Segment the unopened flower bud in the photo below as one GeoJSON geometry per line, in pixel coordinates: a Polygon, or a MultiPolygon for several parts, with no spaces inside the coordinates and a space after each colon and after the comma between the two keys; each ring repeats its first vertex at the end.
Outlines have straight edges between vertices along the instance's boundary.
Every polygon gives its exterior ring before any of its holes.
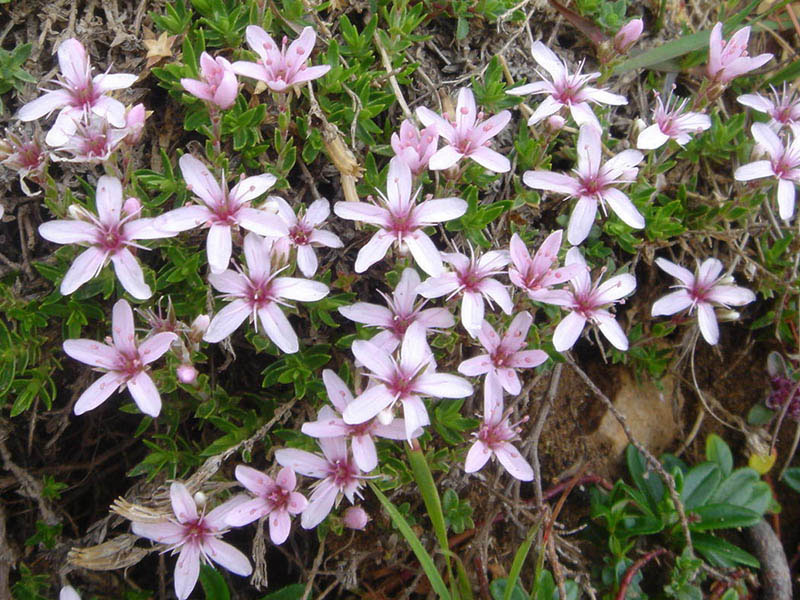
{"type": "Polygon", "coordinates": [[[128,131],[128,134],[125,139],[126,143],[133,145],[137,144],[141,138],[144,127],[145,121],[147,117],[147,113],[143,104],[141,103],[131,107],[126,115],[126,127],[128,131]]]}
{"type": "Polygon", "coordinates": [[[377,416],[378,421],[383,425],[389,425],[393,422],[394,418],[393,412],[389,407],[379,412],[377,416]]]}
{"type": "Polygon", "coordinates": [[[564,126],[566,122],[565,118],[559,115],[551,115],[547,120],[547,126],[550,131],[554,133],[561,130],[564,126]]]}
{"type": "Polygon", "coordinates": [[[209,325],[210,321],[209,315],[205,314],[201,314],[194,319],[191,325],[190,337],[200,339],[205,333],[209,325]]]}
{"type": "Polygon", "coordinates": [[[720,321],[735,321],[739,319],[741,315],[738,311],[727,309],[729,310],[722,310],[717,313],[718,319],[720,321]]]}
{"type": "Polygon", "coordinates": [[[122,208],[123,215],[135,215],[141,211],[141,203],[137,198],[133,197],[128,197],[125,201],[122,208]]]}
{"type": "Polygon", "coordinates": [[[642,19],[634,19],[626,24],[619,30],[614,39],[614,49],[620,54],[626,54],[631,47],[640,37],[643,31],[643,23],[642,19]]]}
{"type": "Polygon", "coordinates": [[[343,522],[345,527],[356,530],[364,530],[370,519],[368,515],[360,506],[352,506],[345,511],[343,517],[343,522]]]}
{"type": "Polygon", "coordinates": [[[402,241],[397,247],[397,252],[399,256],[403,257],[407,257],[409,254],[410,250],[405,241],[402,241]]]}
{"type": "Polygon", "coordinates": [[[194,494],[193,498],[196,505],[201,508],[204,507],[208,499],[205,493],[199,491],[194,494]]]}
{"type": "Polygon", "coordinates": [[[198,372],[194,366],[190,364],[183,364],[177,367],[176,372],[177,377],[180,382],[186,384],[191,384],[195,382],[198,374],[198,372]]]}

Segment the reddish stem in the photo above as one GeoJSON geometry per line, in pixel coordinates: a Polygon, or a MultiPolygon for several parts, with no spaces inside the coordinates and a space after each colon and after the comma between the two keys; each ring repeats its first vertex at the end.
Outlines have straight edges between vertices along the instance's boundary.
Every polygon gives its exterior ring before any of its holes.
{"type": "Polygon", "coordinates": [[[616,600],[625,600],[627,589],[636,573],[646,565],[651,560],[661,555],[668,553],[668,549],[660,548],[645,555],[630,566],[625,573],[620,585],[619,591],[616,597],[616,600]]]}
{"type": "Polygon", "coordinates": [[[592,474],[587,474],[579,479],[577,483],[573,484],[571,479],[560,482],[543,493],[543,501],[548,501],[560,493],[566,488],[571,485],[577,485],[596,484],[607,490],[613,489],[613,484],[606,479],[600,476],[592,474]]]}

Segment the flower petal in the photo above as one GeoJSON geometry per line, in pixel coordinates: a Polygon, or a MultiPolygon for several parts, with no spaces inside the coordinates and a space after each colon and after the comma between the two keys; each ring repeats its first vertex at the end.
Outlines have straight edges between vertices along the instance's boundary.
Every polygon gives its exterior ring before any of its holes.
{"type": "Polygon", "coordinates": [[[179,160],[180,169],[189,191],[200,198],[210,209],[221,205],[223,201],[223,193],[219,185],[206,166],[199,160],[190,154],[184,154],[179,160]]]}
{"type": "Polygon", "coordinates": [[[651,309],[651,316],[662,316],[675,314],[693,305],[693,301],[687,290],[678,290],[660,298],[654,303],[651,309]]]}
{"type": "Polygon", "coordinates": [[[384,258],[389,248],[395,239],[392,235],[382,230],[378,230],[372,237],[367,244],[362,247],[357,256],[354,268],[356,273],[362,273],[374,264],[384,258]]]}
{"type": "Polygon", "coordinates": [[[391,405],[395,402],[395,398],[383,384],[378,384],[368,389],[356,398],[347,407],[343,413],[344,423],[355,425],[363,423],[373,418],[384,409],[391,405]]]}
{"type": "Polygon", "coordinates": [[[103,343],[87,339],[72,339],[63,341],[63,348],[66,354],[76,360],[95,367],[112,370],[118,365],[118,361],[122,358],[116,349],[103,343]]]}
{"type": "Polygon", "coordinates": [[[492,454],[492,452],[484,442],[477,440],[471,447],[466,456],[464,468],[466,473],[472,473],[481,469],[488,461],[492,454]]]}
{"type": "Polygon", "coordinates": [[[719,340],[719,329],[714,308],[711,304],[704,302],[699,302],[697,306],[699,328],[705,340],[711,345],[717,344],[719,340]]]}
{"type": "Polygon", "coordinates": [[[74,414],[80,415],[97,407],[110,397],[118,388],[120,384],[124,382],[127,376],[123,373],[113,371],[104,375],[83,392],[77,401],[74,407],[74,414]]]}
{"type": "Polygon", "coordinates": [[[117,277],[125,290],[135,298],[142,300],[152,297],[152,290],[145,282],[143,272],[138,262],[131,252],[127,248],[123,248],[110,256],[117,277]]]}
{"type": "Polygon", "coordinates": [[[245,300],[237,299],[230,303],[214,315],[203,337],[204,342],[217,343],[228,336],[235,331],[248,316],[251,312],[250,306],[245,300]]]}
{"type": "Polygon", "coordinates": [[[427,274],[434,277],[440,275],[444,270],[440,253],[430,238],[422,230],[418,230],[403,239],[419,267],[427,274]]]}
{"type": "Polygon", "coordinates": [[[576,246],[583,242],[588,236],[594,222],[597,210],[597,202],[593,199],[582,197],[576,203],[569,220],[567,236],[569,243],[576,246]]]}
{"type": "Polygon", "coordinates": [[[289,467],[294,471],[303,475],[315,478],[323,478],[327,476],[329,466],[327,460],[320,456],[303,450],[288,448],[283,448],[275,451],[275,460],[284,467],[289,467]]]}
{"type": "Polygon", "coordinates": [[[155,418],[160,414],[162,404],[159,392],[149,375],[145,371],[141,371],[127,382],[127,387],[137,406],[143,413],[155,418]]]}
{"type": "Polygon", "coordinates": [[[741,166],[736,169],[734,173],[734,179],[738,181],[748,181],[756,179],[775,176],[775,174],[770,161],[766,160],[759,160],[741,166]]]}
{"type": "Polygon", "coordinates": [[[287,318],[277,303],[272,302],[257,310],[258,316],[266,334],[269,338],[279,349],[285,353],[290,354],[296,353],[299,349],[299,341],[295,332],[287,318]]]}
{"type": "Polygon", "coordinates": [[[328,294],[329,290],[328,286],[320,282],[307,279],[291,277],[278,277],[272,281],[272,291],[278,297],[297,301],[312,302],[320,300],[328,294]]]}
{"type": "Polygon", "coordinates": [[[60,244],[65,244],[86,243],[94,241],[97,230],[96,226],[87,222],[75,220],[56,220],[46,222],[41,224],[38,229],[41,236],[49,241],[60,244]]]}
{"type": "Polygon", "coordinates": [[[532,468],[515,447],[510,442],[504,442],[494,448],[494,453],[498,460],[510,475],[521,481],[531,481],[534,477],[534,473],[532,468]]]}
{"type": "Polygon", "coordinates": [[[574,345],[584,328],[586,321],[585,317],[574,311],[571,312],[558,323],[553,335],[553,343],[556,350],[563,352],[570,349],[574,345]]]}
{"type": "Polygon", "coordinates": [[[200,548],[199,544],[193,543],[185,543],[181,548],[179,556],[176,564],[174,578],[174,589],[178,600],[186,600],[193,590],[198,580],[200,567],[200,548]]]}
{"type": "Polygon", "coordinates": [[[161,332],[149,337],[139,345],[138,352],[143,364],[150,364],[159,358],[170,349],[173,342],[178,339],[177,335],[171,332],[161,332]]]}
{"type": "Polygon", "coordinates": [[[374,443],[370,434],[364,434],[360,435],[356,435],[351,438],[351,446],[354,460],[356,464],[363,472],[368,473],[377,467],[378,459],[374,443]]]}
{"type": "Polygon", "coordinates": [[[247,576],[252,573],[252,567],[247,557],[240,551],[233,546],[215,537],[208,536],[204,539],[203,546],[206,556],[229,571],[238,575],[247,576]]]}
{"type": "Polygon", "coordinates": [[[212,273],[221,273],[226,270],[230,262],[232,251],[232,238],[230,226],[226,224],[214,223],[209,230],[207,241],[207,257],[209,266],[212,273]]]}

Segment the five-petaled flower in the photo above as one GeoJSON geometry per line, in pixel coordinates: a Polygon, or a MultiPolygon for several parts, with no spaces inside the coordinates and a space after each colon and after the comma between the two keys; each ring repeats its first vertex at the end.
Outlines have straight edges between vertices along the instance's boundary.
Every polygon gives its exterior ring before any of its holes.
{"type": "Polygon", "coordinates": [[[510,256],[513,266],[509,267],[508,272],[509,278],[514,285],[526,291],[529,298],[535,301],[562,306],[569,304],[570,300],[569,292],[562,289],[550,289],[555,285],[566,283],[582,268],[578,265],[570,265],[552,269],[553,264],[557,259],[562,240],[562,229],[549,234],[532,259],[527,248],[518,234],[513,234],[510,243],[510,256]]]}
{"type": "Polygon", "coordinates": [[[368,341],[357,340],[352,343],[352,351],[356,358],[370,370],[369,376],[375,383],[347,405],[343,413],[344,422],[353,425],[362,424],[377,416],[382,423],[390,424],[393,419],[392,408],[399,401],[403,406],[406,434],[406,439],[410,440],[431,422],[421,397],[446,398],[460,398],[468,396],[474,391],[471,385],[465,378],[445,373],[437,373],[433,355],[427,342],[425,326],[417,322],[410,325],[401,344],[399,361],[383,349],[368,341]]]}
{"type": "Polygon", "coordinates": [[[230,62],[222,56],[214,58],[205,51],[200,56],[201,80],[182,78],[180,82],[183,88],[192,95],[207,102],[214,107],[224,110],[230,108],[234,103],[238,94],[238,80],[230,62]]]}
{"type": "Polygon", "coordinates": [[[584,241],[588,236],[596,215],[598,202],[604,211],[606,203],[629,227],[640,229],[645,225],[644,219],[626,194],[617,188],[617,185],[634,181],[638,173],[637,166],[644,156],[637,150],[628,149],[621,152],[602,164],[602,144],[599,130],[590,125],[583,125],[580,129],[577,148],[578,161],[575,177],[548,171],[526,171],[523,175],[523,182],[531,188],[550,191],[576,197],[577,202],[572,212],[568,226],[568,241],[573,245],[577,245],[584,241]]]}
{"type": "Polygon", "coordinates": [[[279,305],[287,303],[283,299],[309,302],[320,300],[328,294],[329,288],[320,282],[299,278],[277,276],[280,271],[273,271],[272,242],[250,232],[244,239],[244,253],[247,266],[247,274],[229,269],[221,273],[211,273],[208,281],[228,299],[233,300],[213,317],[203,338],[206,342],[217,343],[235,331],[247,317],[250,315],[257,330],[259,320],[265,333],[284,353],[296,353],[299,348],[298,338],[279,305]]]}
{"type": "Polygon", "coordinates": [[[460,253],[443,253],[443,258],[454,269],[436,277],[430,277],[418,286],[417,292],[425,298],[437,298],[447,295],[451,297],[460,295],[462,299],[461,310],[461,319],[462,325],[472,337],[476,337],[481,329],[485,314],[484,297],[490,304],[492,300],[498,304],[505,314],[511,314],[513,303],[506,287],[493,277],[502,272],[511,260],[508,251],[501,250],[487,252],[478,257],[468,257],[460,253]]]}
{"type": "Polygon", "coordinates": [[[657,104],[653,112],[654,123],[640,132],[637,141],[637,149],[652,150],[660,147],[671,139],[676,141],[682,147],[691,140],[690,134],[705,131],[711,127],[711,120],[706,114],[695,112],[687,112],[688,97],[681,101],[670,92],[666,102],[663,102],[660,95],[656,95],[657,104]]]}
{"type": "Polygon", "coordinates": [[[401,123],[399,132],[393,133],[391,137],[391,146],[396,155],[408,165],[413,175],[417,176],[428,167],[429,161],[437,150],[437,144],[439,136],[438,130],[433,125],[425,127],[421,132],[411,120],[407,119],[401,123]]]}
{"type": "Polygon", "coordinates": [[[765,150],[769,156],[769,160],[760,160],[740,166],[734,173],[734,178],[739,181],[748,181],[768,177],[775,177],[778,181],[777,197],[780,217],[785,220],[791,219],[795,211],[795,186],[800,183],[800,124],[792,125],[792,141],[785,143],[780,138],[766,123],[754,123],[751,128],[752,135],[761,148],[765,150]]]}
{"type": "Polygon", "coordinates": [[[539,40],[532,45],[531,52],[536,62],[549,73],[551,81],[544,77],[542,81],[523,85],[507,91],[511,95],[548,94],[528,120],[528,126],[533,125],[567,107],[578,126],[591,125],[599,132],[602,127],[588,102],[612,105],[627,105],[627,99],[623,96],[611,93],[604,89],[587,85],[599,77],[601,73],[581,74],[580,69],[574,74],[569,73],[564,62],[560,59],[546,46],[539,40]]]}
{"type": "Polygon", "coordinates": [[[243,179],[228,192],[227,181],[223,178],[223,189],[202,162],[189,154],[185,154],[178,161],[188,189],[200,199],[202,203],[181,207],[157,217],[156,226],[164,231],[176,233],[192,229],[204,224],[210,227],[207,242],[207,255],[211,273],[221,273],[228,267],[232,252],[232,228],[238,226],[263,236],[279,238],[288,234],[288,229],[280,218],[263,210],[251,208],[250,202],[264,193],[275,183],[276,177],[268,173],[243,179]]]}
{"type": "Polygon", "coordinates": [[[72,358],[107,372],[80,395],[74,407],[75,414],[79,415],[95,408],[105,401],[117,389],[127,388],[140,410],[148,416],[158,417],[161,407],[161,400],[159,392],[147,371],[147,366],[168,351],[171,345],[177,338],[176,334],[168,332],[157,333],[137,344],[134,328],[133,312],[127,301],[121,299],[113,306],[112,317],[112,337],[108,344],[86,339],[70,339],[63,342],[63,350],[72,358]]]}
{"type": "Polygon", "coordinates": [[[707,68],[707,75],[713,83],[726,84],[735,78],[760,67],[773,58],[772,53],[764,53],[754,57],[749,56],[747,50],[750,31],[750,27],[745,27],[735,32],[727,42],[722,37],[723,24],[719,21],[711,31],[709,43],[709,58],[707,68]]]}
{"type": "Polygon", "coordinates": [[[692,312],[697,309],[699,329],[705,340],[713,346],[719,341],[719,329],[715,312],[715,305],[720,305],[726,308],[730,306],[742,306],[756,300],[755,294],[751,290],[733,285],[732,277],[720,276],[723,269],[722,262],[715,258],[709,258],[699,264],[696,275],[683,267],[662,258],[657,258],[656,263],[660,268],[680,281],[677,287],[682,288],[661,298],[654,303],[651,312],[652,316],[671,315],[688,308],[692,312]]]}
{"type": "Polygon", "coordinates": [[[443,170],[451,167],[463,158],[470,158],[485,168],[495,172],[502,173],[509,171],[511,167],[510,161],[504,156],[488,147],[490,140],[498,134],[510,121],[511,115],[509,111],[505,110],[485,120],[483,114],[477,111],[473,92],[468,88],[462,88],[458,95],[455,118],[451,120],[444,118],[425,107],[418,107],[416,113],[420,121],[427,127],[433,126],[448,143],[430,158],[429,165],[430,170],[443,170]]]}
{"type": "Polygon", "coordinates": [[[386,299],[387,307],[360,301],[352,305],[343,306],[338,309],[339,313],[352,321],[373,327],[384,329],[369,341],[390,353],[399,346],[409,326],[415,322],[419,322],[427,329],[445,329],[455,326],[455,321],[451,313],[446,308],[433,308],[423,309],[424,301],[420,303],[415,302],[418,295],[417,288],[420,283],[420,277],[414,269],[405,268],[391,298],[382,292],[378,292],[386,299]]]}
{"type": "Polygon", "coordinates": [[[745,94],[738,97],[738,102],[755,110],[766,114],[771,118],[769,125],[776,131],[794,124],[800,124],[800,97],[794,89],[788,87],[785,82],[781,94],[776,90],[774,86],[770,86],[772,91],[772,99],[765,97],[760,94],[745,94]]]}
{"type": "Polygon", "coordinates": [[[121,128],[125,126],[125,108],[122,103],[106,95],[109,91],[128,88],[136,81],[137,76],[132,74],[113,74],[103,73],[92,77],[89,58],[83,45],[72,37],[59,44],[58,57],[62,77],[55,81],[62,89],[48,91],[43,95],[20,108],[18,116],[22,121],[33,121],[58,109],[62,109],[46,137],[46,142],[53,146],[62,146],[75,130],[76,125],[89,111],[107,120],[115,127],[121,128]]]}
{"type": "Polygon", "coordinates": [[[175,482],[170,485],[170,497],[175,517],[161,521],[133,521],[132,530],[135,534],[168,546],[165,551],[180,552],[175,568],[174,585],[175,594],[179,600],[188,598],[195,586],[199,575],[201,560],[205,563],[212,561],[237,575],[246,576],[251,575],[252,567],[246,556],[236,548],[219,538],[229,529],[226,520],[228,512],[244,501],[244,496],[238,496],[218,506],[206,514],[197,511],[197,505],[184,484],[175,482]]]}
{"type": "MultiPolygon", "coordinates": [[[[322,438],[341,437],[350,438],[353,457],[357,466],[364,472],[368,473],[377,467],[378,459],[373,437],[381,437],[394,440],[406,439],[405,423],[403,419],[396,419],[385,425],[374,418],[358,425],[347,425],[339,414],[344,413],[347,407],[355,398],[345,383],[332,370],[326,369],[322,375],[328,397],[339,415],[330,406],[324,405],[318,414],[317,421],[304,423],[300,431],[311,437],[322,438]]],[[[414,437],[422,434],[421,428],[414,437]]]]}
{"type": "Polygon", "coordinates": [[[359,468],[347,451],[346,439],[344,437],[320,438],[318,443],[323,453],[323,457],[303,450],[288,448],[275,450],[275,460],[284,467],[289,467],[300,474],[318,479],[308,505],[301,515],[301,526],[306,529],[314,528],[324,520],[343,495],[353,504],[356,496],[361,497],[359,490],[362,486],[363,476],[359,468]]]}
{"type": "Polygon", "coordinates": [[[636,284],[635,278],[629,274],[619,274],[601,284],[599,279],[592,284],[589,269],[578,248],[573,246],[567,254],[566,263],[583,265],[583,269],[570,281],[572,299],[570,305],[571,312],[558,323],[553,336],[553,342],[556,350],[563,352],[571,348],[577,340],[584,328],[587,321],[596,325],[613,346],[622,351],[628,350],[628,341],[625,333],[612,314],[605,307],[620,300],[634,291],[636,284]]]}
{"type": "Polygon", "coordinates": [[[297,265],[305,277],[314,277],[318,267],[318,261],[314,247],[321,246],[332,248],[341,248],[343,244],[339,237],[331,232],[318,228],[330,215],[329,203],[327,199],[321,198],[313,202],[302,215],[297,216],[289,204],[280,197],[274,196],[269,199],[268,203],[276,209],[278,215],[288,228],[288,235],[278,239],[275,243],[276,252],[282,253],[291,247],[295,247],[297,252],[297,265]]]}
{"type": "Polygon", "coordinates": [[[502,339],[488,322],[484,320],[478,339],[487,353],[463,361],[458,367],[458,371],[464,375],[471,376],[486,375],[485,386],[499,385],[512,396],[521,392],[521,383],[515,369],[532,368],[544,363],[549,356],[541,350],[523,350],[527,344],[527,335],[533,320],[529,312],[522,312],[514,318],[502,339]]]}
{"type": "MultiPolygon", "coordinates": [[[[472,473],[480,470],[492,456],[496,457],[506,470],[514,477],[522,481],[531,481],[534,477],[533,469],[516,448],[510,441],[519,437],[519,423],[510,424],[508,415],[504,411],[501,386],[490,385],[488,381],[484,388],[484,410],[483,421],[478,432],[473,434],[476,439],[467,454],[465,462],[465,472],[472,473]]],[[[527,421],[526,416],[521,422],[527,421]]]]}
{"type": "Polygon", "coordinates": [[[137,218],[138,212],[125,213],[122,198],[122,184],[117,178],[105,176],[99,178],[96,192],[97,216],[77,205],[69,208],[75,219],[50,221],[40,225],[39,232],[46,240],[61,244],[84,244],[90,246],[76,258],[64,277],[60,286],[60,292],[64,295],[70,294],[98,274],[110,258],[117,276],[125,290],[137,299],[148,299],[153,293],[146,283],[140,265],[128,247],[142,248],[134,240],[163,238],[172,235],[154,227],[155,219],[137,218]]]}
{"type": "Polygon", "coordinates": [[[443,270],[441,254],[423,228],[461,217],[467,210],[467,203],[459,198],[430,199],[417,205],[416,200],[419,190],[412,196],[413,179],[408,165],[397,156],[390,160],[386,195],[379,194],[383,206],[362,202],[339,201],[334,206],[334,212],[339,218],[370,223],[380,228],[359,252],[355,264],[355,272],[361,273],[383,258],[391,245],[396,242],[403,250],[407,247],[419,266],[430,275],[439,275],[443,270]]]}
{"type": "Polygon", "coordinates": [[[258,62],[238,61],[233,63],[232,68],[238,74],[264,82],[272,91],[283,92],[293,86],[322,77],[331,69],[330,65],[308,66],[306,63],[316,42],[316,34],[311,27],[305,27],[297,40],[293,41],[287,48],[288,38],[284,37],[280,48],[262,27],[251,25],[246,28],[246,38],[250,47],[259,57],[258,62]]]}
{"type": "Polygon", "coordinates": [[[290,515],[300,514],[309,505],[306,499],[301,493],[294,491],[297,483],[294,471],[289,467],[283,467],[275,479],[253,468],[243,465],[238,465],[235,470],[235,476],[239,483],[256,497],[238,504],[227,513],[225,520],[228,525],[235,527],[244,526],[265,516],[269,515],[270,538],[274,544],[281,545],[288,537],[291,525],[290,515]]]}

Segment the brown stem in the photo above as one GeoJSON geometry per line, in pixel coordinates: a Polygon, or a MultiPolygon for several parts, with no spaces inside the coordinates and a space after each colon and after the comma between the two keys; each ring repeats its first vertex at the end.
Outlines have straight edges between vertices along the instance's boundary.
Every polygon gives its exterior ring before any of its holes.
{"type": "Polygon", "coordinates": [[[651,560],[661,555],[668,553],[668,550],[661,548],[650,552],[633,563],[626,571],[620,585],[616,600],[624,600],[626,596],[627,590],[635,575],[642,568],[651,560]]]}

